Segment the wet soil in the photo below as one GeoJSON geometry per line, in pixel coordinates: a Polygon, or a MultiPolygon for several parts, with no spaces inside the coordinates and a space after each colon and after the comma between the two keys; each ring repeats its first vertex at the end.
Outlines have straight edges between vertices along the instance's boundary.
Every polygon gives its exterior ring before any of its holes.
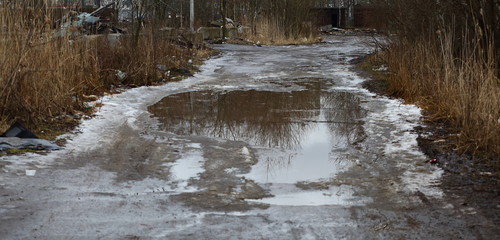
{"type": "Polygon", "coordinates": [[[269,206],[265,204],[253,203],[244,200],[253,199],[259,199],[271,196],[268,192],[252,180],[236,175],[241,174],[248,173],[255,162],[255,158],[248,158],[246,154],[243,154],[241,149],[245,149],[247,145],[242,142],[232,142],[219,143],[206,139],[199,139],[203,142],[204,152],[203,156],[206,160],[203,167],[205,170],[200,174],[198,178],[190,180],[189,184],[196,186],[201,190],[194,192],[189,192],[181,193],[171,198],[195,209],[201,210],[224,211],[247,211],[254,208],[266,209],[269,206]]]}
{"type": "MultiPolygon", "coordinates": [[[[428,123],[422,128],[416,130],[419,132],[420,137],[417,139],[422,150],[431,159],[436,159],[436,164],[445,171],[440,185],[457,206],[461,206],[462,209],[477,209],[481,214],[490,219],[494,226],[500,226],[500,170],[498,164],[500,158],[487,153],[477,153],[476,155],[464,154],[459,154],[452,147],[454,142],[447,139],[452,138],[452,134],[446,130],[446,126],[440,123],[428,123]]],[[[491,226],[487,225],[477,224],[473,228],[480,228],[491,229],[491,226]]],[[[500,236],[500,231],[497,227],[497,230],[490,232],[491,236],[500,236]]]]}
{"type": "MultiPolygon", "coordinates": [[[[427,164],[433,164],[443,169],[444,173],[440,185],[454,205],[458,207],[459,211],[470,214],[475,214],[475,208],[489,220],[482,222],[478,222],[469,227],[473,229],[484,232],[489,236],[500,236],[500,230],[492,226],[500,226],[500,172],[499,157],[487,152],[477,151],[474,155],[468,154],[460,154],[455,150],[454,135],[446,124],[441,122],[426,121],[424,125],[416,127],[414,130],[420,136],[416,139],[421,150],[428,158],[427,164]]],[[[363,83],[363,87],[375,93],[392,97],[388,91],[388,84],[384,79],[380,79],[380,73],[374,73],[378,76],[374,79],[368,80],[363,83]]],[[[373,73],[366,69],[362,69],[358,64],[357,70],[360,74],[368,78],[373,77],[373,73]]],[[[355,64],[365,61],[365,59],[359,59],[355,64]]],[[[431,113],[424,113],[424,119],[431,113]]]]}

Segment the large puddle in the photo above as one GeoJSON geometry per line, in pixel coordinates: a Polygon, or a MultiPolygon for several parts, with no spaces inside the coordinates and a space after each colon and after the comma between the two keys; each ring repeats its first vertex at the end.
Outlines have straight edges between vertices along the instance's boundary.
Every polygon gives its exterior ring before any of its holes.
{"type": "Polygon", "coordinates": [[[343,161],[343,155],[354,145],[365,137],[361,120],[365,115],[358,97],[351,93],[324,89],[321,80],[296,83],[303,89],[294,91],[279,92],[256,90],[217,91],[213,90],[187,92],[168,96],[148,109],[162,122],[164,130],[186,136],[203,136],[221,139],[246,142],[253,148],[258,150],[259,163],[255,166],[249,176],[257,182],[288,183],[295,183],[299,181],[311,181],[331,178],[339,171],[344,170],[351,165],[351,161],[343,161]]]}
{"type": "MultiPolygon", "coordinates": [[[[419,150],[412,130],[418,123],[421,111],[413,106],[403,104],[397,100],[378,97],[361,87],[363,80],[352,68],[350,60],[367,53],[369,49],[361,38],[343,38],[336,41],[306,46],[267,46],[263,47],[231,45],[216,46],[223,54],[209,61],[192,79],[192,86],[181,88],[165,88],[164,98],[147,108],[161,124],[164,131],[170,132],[189,142],[200,143],[200,159],[190,163],[200,166],[191,176],[191,183],[197,185],[199,193],[209,194],[211,190],[217,189],[217,193],[226,192],[238,194],[243,185],[254,182],[274,196],[256,201],[273,205],[354,205],[397,196],[390,191],[396,190],[411,193],[419,191],[428,196],[439,196],[431,185],[440,174],[426,165],[416,165],[415,162],[424,162],[425,157],[419,150]]],[[[247,201],[255,200],[247,189],[243,198],[247,201]]],[[[174,168],[172,175],[179,169],[174,168]]]]}

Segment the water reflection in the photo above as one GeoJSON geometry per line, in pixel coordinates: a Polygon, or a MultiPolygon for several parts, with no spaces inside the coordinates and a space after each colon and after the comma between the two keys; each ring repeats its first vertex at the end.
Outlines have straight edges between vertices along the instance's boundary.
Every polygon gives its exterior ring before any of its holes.
{"type": "Polygon", "coordinates": [[[364,136],[364,133],[361,120],[365,115],[366,113],[361,107],[359,98],[351,93],[347,92],[337,92],[334,94],[326,94],[323,96],[322,105],[325,110],[326,118],[329,122],[328,126],[329,130],[347,141],[347,143],[351,144],[361,140],[364,136]]]}
{"type": "Polygon", "coordinates": [[[319,133],[324,136],[325,129],[329,133],[329,146],[345,146],[351,144],[361,137],[363,132],[358,120],[365,115],[359,105],[359,99],[353,94],[346,92],[328,92],[321,89],[320,81],[303,83],[299,84],[308,90],[301,91],[279,92],[251,90],[247,91],[201,91],[184,93],[168,96],[148,109],[160,120],[166,130],[182,135],[198,135],[245,141],[257,146],[294,150],[298,150],[308,141],[313,141],[316,136],[311,136],[311,132],[318,132],[319,124],[328,126],[319,133]]]}

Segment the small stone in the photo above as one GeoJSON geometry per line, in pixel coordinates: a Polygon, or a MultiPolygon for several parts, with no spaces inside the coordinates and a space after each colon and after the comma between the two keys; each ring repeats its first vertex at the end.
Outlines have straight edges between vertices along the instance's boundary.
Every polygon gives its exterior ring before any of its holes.
{"type": "Polygon", "coordinates": [[[247,147],[243,147],[241,150],[241,153],[244,155],[249,155],[250,153],[248,148],[247,147]]]}
{"type": "Polygon", "coordinates": [[[35,176],[36,172],[36,170],[25,170],[26,176],[35,176]]]}

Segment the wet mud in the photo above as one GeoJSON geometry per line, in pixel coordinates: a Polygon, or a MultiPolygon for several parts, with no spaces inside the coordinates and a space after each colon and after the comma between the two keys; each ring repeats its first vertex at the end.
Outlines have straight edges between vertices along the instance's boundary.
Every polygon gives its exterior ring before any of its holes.
{"type": "Polygon", "coordinates": [[[190,180],[190,184],[197,186],[200,191],[182,193],[174,196],[172,198],[186,205],[198,210],[229,211],[246,211],[255,208],[265,209],[269,205],[248,202],[247,199],[259,199],[271,196],[268,192],[252,180],[237,175],[248,173],[255,162],[255,158],[251,157],[251,153],[244,152],[243,149],[247,149],[245,143],[232,141],[221,143],[200,139],[203,144],[204,152],[203,156],[206,160],[203,166],[204,171],[199,174],[199,178],[190,180]]]}
{"type": "MultiPolygon", "coordinates": [[[[445,170],[439,186],[443,189],[449,201],[455,205],[458,211],[462,212],[465,218],[471,215],[476,215],[478,212],[487,218],[480,221],[471,217],[469,228],[475,232],[483,232],[477,235],[493,236],[500,236],[500,230],[492,226],[500,225],[500,186],[499,177],[498,156],[493,156],[487,152],[477,151],[475,155],[459,153],[455,148],[454,140],[454,135],[443,122],[425,121],[425,124],[414,129],[418,136],[417,140],[420,148],[424,154],[428,157],[427,164],[433,164],[445,170]]],[[[383,79],[365,81],[362,86],[372,92],[382,95],[390,96],[387,89],[388,85],[383,79]]],[[[427,206],[431,207],[433,202],[418,192],[416,194],[427,206]]],[[[358,73],[370,79],[371,75],[358,67],[357,69],[358,73]]],[[[364,59],[360,58],[359,60],[352,63],[357,64],[364,59]]],[[[424,120],[430,114],[424,113],[424,120]]]]}
{"type": "Polygon", "coordinates": [[[436,165],[444,170],[444,174],[440,185],[444,190],[449,198],[460,211],[474,215],[479,214],[484,215],[488,220],[471,224],[470,228],[476,231],[486,232],[487,236],[500,236],[500,229],[496,227],[500,224],[500,194],[499,169],[496,164],[500,160],[497,156],[493,156],[479,152],[474,156],[467,154],[459,154],[453,148],[452,134],[447,129],[446,125],[439,123],[429,123],[418,130],[420,136],[418,139],[419,144],[423,152],[431,158],[436,159],[436,165]]]}

